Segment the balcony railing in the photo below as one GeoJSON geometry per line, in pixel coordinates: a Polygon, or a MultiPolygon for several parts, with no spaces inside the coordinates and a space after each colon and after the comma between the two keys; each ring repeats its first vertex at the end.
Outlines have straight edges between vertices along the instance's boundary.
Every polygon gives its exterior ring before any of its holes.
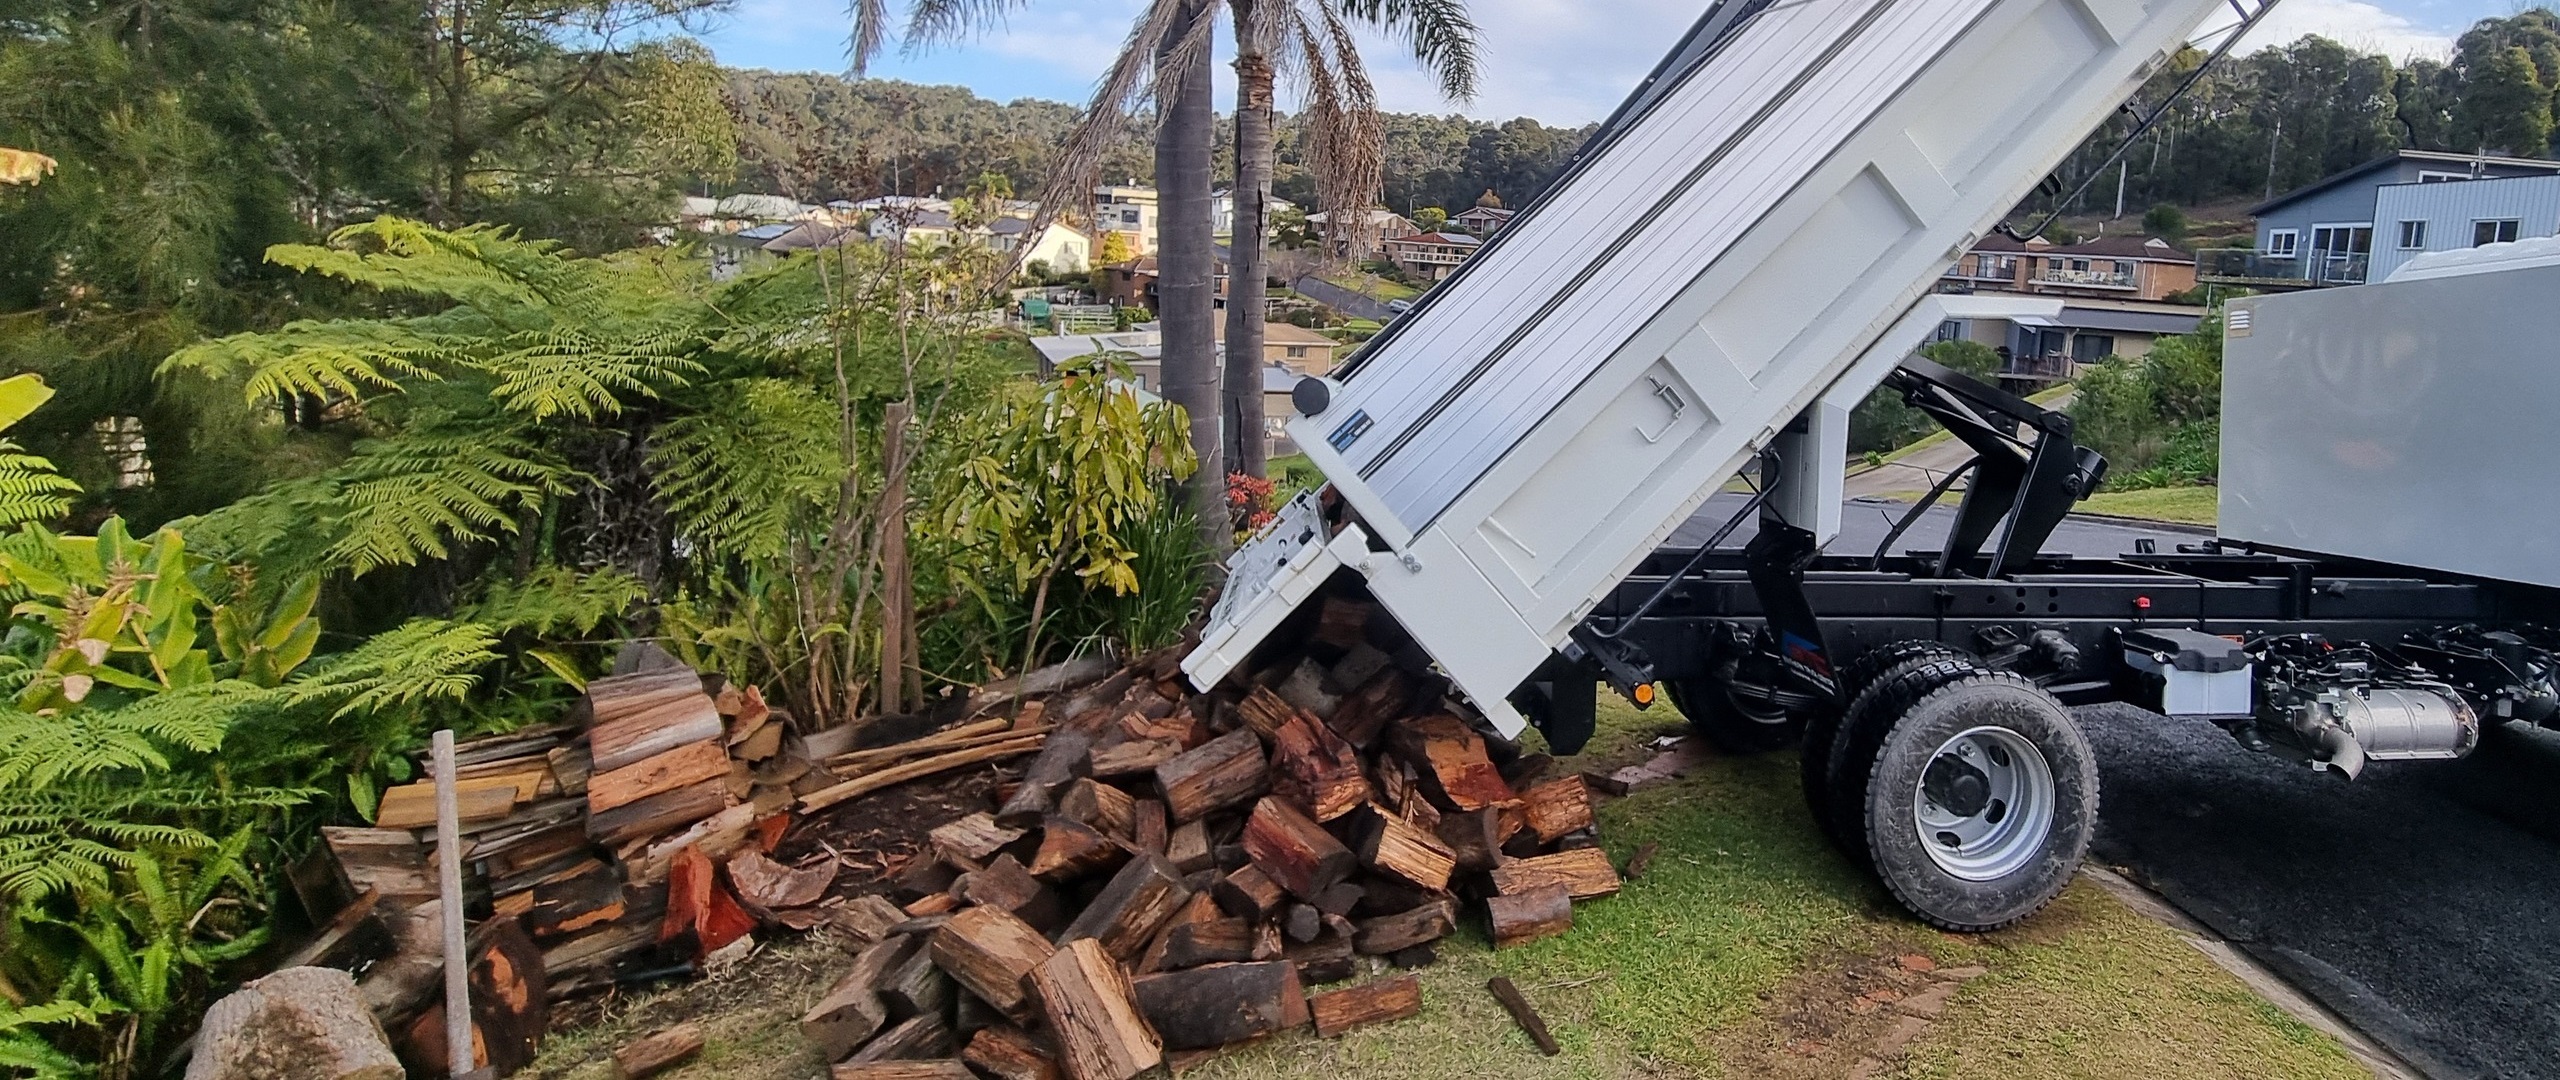
{"type": "Polygon", "coordinates": [[[2036,273],[2031,280],[2039,283],[2064,286],[2132,289],[2138,284],[2135,274],[2130,272],[2062,269],[2046,269],[2036,273]]]}
{"type": "Polygon", "coordinates": [[[2363,254],[2324,255],[2318,252],[2281,256],[2244,249],[2211,249],[2197,252],[2197,273],[2200,280],[2225,282],[2309,286],[2361,285],[2366,279],[2370,256],[2363,254]]]}

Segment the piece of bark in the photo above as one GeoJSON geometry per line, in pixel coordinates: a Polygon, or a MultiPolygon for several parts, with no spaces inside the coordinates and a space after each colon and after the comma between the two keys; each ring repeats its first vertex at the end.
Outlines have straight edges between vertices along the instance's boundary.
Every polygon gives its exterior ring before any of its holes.
{"type": "Polygon", "coordinates": [[[860,945],[868,945],[884,938],[889,928],[907,919],[901,908],[886,898],[876,895],[866,895],[827,905],[828,924],[860,945]]]}
{"type": "Polygon", "coordinates": [[[1207,1049],[1259,1037],[1305,1024],[1310,1015],[1294,965],[1283,961],[1257,963],[1223,963],[1142,977],[1135,981],[1134,990],[1140,1010],[1169,1050],[1207,1049]]]}
{"type": "Polygon", "coordinates": [[[848,1061],[831,1065],[828,1080],[978,1080],[962,1060],[904,1060],[848,1061]]]}
{"type": "Polygon", "coordinates": [[[1572,775],[1531,788],[1521,793],[1522,810],[1528,828],[1543,842],[1552,842],[1566,834],[1594,827],[1595,823],[1588,789],[1579,775],[1572,775]]]}
{"type": "Polygon", "coordinates": [[[1167,855],[1169,844],[1168,815],[1161,800],[1149,798],[1134,800],[1131,836],[1132,844],[1143,853],[1160,856],[1167,855]]]}
{"type": "Polygon", "coordinates": [[[1045,1045],[1020,1029],[1008,1026],[986,1028],[976,1033],[962,1053],[962,1060],[979,1072],[996,1080],[1058,1080],[1059,1070],[1045,1045]]]}
{"type": "Polygon", "coordinates": [[[1563,884],[1576,901],[1615,894],[1621,885],[1618,875],[1604,852],[1595,847],[1561,852],[1528,859],[1507,860],[1492,870],[1492,881],[1496,892],[1502,895],[1513,895],[1550,884],[1563,884]]]}
{"type": "Polygon", "coordinates": [[[1611,797],[1624,797],[1631,789],[1631,785],[1612,774],[1607,774],[1592,770],[1586,770],[1581,775],[1588,789],[1593,792],[1611,797]]]}
{"type": "Polygon", "coordinates": [[[1098,942],[1087,938],[1062,947],[1031,972],[1031,981],[1058,1046],[1061,1063],[1072,1080],[1128,1080],[1162,1062],[1162,1043],[1139,1011],[1129,976],[1098,942]]]}
{"type": "Polygon", "coordinates": [[[915,953],[921,944],[911,936],[891,937],[870,946],[857,956],[854,966],[832,986],[798,1021],[802,1035],[829,1060],[841,1059],[875,1036],[888,1023],[889,1013],[877,990],[881,980],[915,953]]]}
{"type": "Polygon", "coordinates": [[[892,1061],[912,1061],[947,1057],[957,1050],[957,1040],[944,1017],[937,1013],[923,1013],[896,1023],[854,1052],[845,1062],[853,1064],[892,1061]]]}
{"type": "Polygon", "coordinates": [[[1088,755],[1096,740],[1091,731],[1064,728],[1050,733],[1041,751],[1025,769],[1021,786],[1008,798],[995,815],[998,822],[1011,827],[1027,828],[1037,824],[1055,808],[1055,795],[1067,784],[1078,778],[1088,766],[1088,755]]]}
{"type": "Polygon", "coordinates": [[[1180,870],[1188,874],[1212,868],[1217,864],[1205,822],[1194,820],[1175,827],[1168,834],[1165,855],[1180,870]]]}
{"type": "Polygon", "coordinates": [[[1249,959],[1259,961],[1281,958],[1290,948],[1276,920],[1261,922],[1255,926],[1253,939],[1248,951],[1249,959]]]}
{"type": "Polygon", "coordinates": [[[591,839],[608,847],[618,847],[630,841],[665,834],[716,815],[730,804],[724,781],[715,778],[646,798],[588,818],[588,833],[591,839]]]}
{"type": "Polygon", "coordinates": [[[1463,719],[1445,713],[1408,720],[1390,730],[1390,741],[1401,756],[1414,765],[1423,788],[1445,809],[1462,811],[1479,809],[1515,797],[1488,756],[1483,740],[1463,719]]]}
{"type": "Polygon", "coordinates": [[[698,849],[714,862],[722,861],[754,841],[757,811],[749,804],[728,807],[674,835],[649,844],[643,854],[625,861],[626,878],[634,884],[650,884],[663,881],[674,858],[688,848],[698,849]]]}
{"type": "Polygon", "coordinates": [[[1151,775],[1161,765],[1182,753],[1185,748],[1179,741],[1157,739],[1134,738],[1093,748],[1089,753],[1088,772],[1092,777],[1107,780],[1120,780],[1151,775]]]}
{"type": "Polygon", "coordinates": [[[1251,959],[1254,925],[1241,918],[1221,918],[1173,926],[1160,966],[1167,971],[1221,962],[1238,962],[1251,959]]]}
{"type": "Polygon", "coordinates": [[[1020,735],[1009,740],[975,748],[934,755],[852,778],[801,796],[798,804],[802,813],[812,813],[879,790],[945,771],[1040,751],[1049,734],[1034,732],[1020,735]]]}
{"type": "Polygon", "coordinates": [[[1287,800],[1318,822],[1333,821],[1367,803],[1373,794],[1356,750],[1310,714],[1300,713],[1281,725],[1272,739],[1269,769],[1272,794],[1287,800]]]}
{"type": "Polygon", "coordinates": [[[1358,973],[1359,965],[1352,939],[1346,935],[1325,934],[1308,943],[1286,945],[1280,955],[1297,966],[1303,983],[1310,986],[1346,980],[1358,973]]]}
{"type": "Polygon", "coordinates": [[[1515,893],[1487,897],[1488,917],[1496,948],[1508,948],[1566,932],[1572,925],[1571,894],[1564,884],[1551,884],[1515,893]]]}
{"type": "Polygon", "coordinates": [[[1087,777],[1076,780],[1067,786],[1057,798],[1057,815],[1089,826],[1100,832],[1125,840],[1133,837],[1135,808],[1133,797],[1119,789],[1087,777]]]}
{"type": "Polygon", "coordinates": [[[1275,736],[1279,729],[1296,715],[1297,709],[1267,686],[1255,685],[1236,706],[1237,715],[1244,725],[1259,737],[1267,739],[1275,736]]]}
{"type": "Polygon", "coordinates": [[[1054,816],[1043,820],[1041,844],[1030,865],[1032,875],[1053,882],[1066,882],[1115,868],[1130,857],[1128,847],[1089,827],[1069,819],[1054,816]]]}
{"type": "Polygon", "coordinates": [[[1623,873],[1624,878],[1631,880],[1642,876],[1659,850],[1659,844],[1654,842],[1645,842],[1638,847],[1628,860],[1623,873]]]}
{"type": "Polygon", "coordinates": [[[757,919],[745,910],[719,880],[709,858],[696,849],[688,849],[676,858],[669,875],[666,909],[661,919],[658,940],[662,943],[689,941],[695,958],[705,957],[752,933],[757,925],[757,919]]]}
{"type": "Polygon", "coordinates": [[[1024,831],[999,825],[990,813],[977,812],[934,828],[928,835],[933,846],[946,860],[963,861],[983,865],[999,851],[1024,836],[1024,831]]]}
{"type": "Polygon", "coordinates": [[[1500,859],[1501,841],[1498,836],[1499,812],[1491,807],[1478,810],[1444,813],[1435,833],[1451,852],[1458,869],[1471,872],[1491,870],[1500,859]]]}
{"type": "Polygon", "coordinates": [[[1328,726],[1341,738],[1363,751],[1372,750],[1389,724],[1403,715],[1411,700],[1412,685],[1401,672],[1391,668],[1375,674],[1341,699],[1326,719],[1328,726]]]}
{"type": "Polygon", "coordinates": [[[955,913],[931,938],[930,950],[933,961],[970,993],[1017,1020],[1028,1019],[1033,1011],[1022,980],[1054,951],[1051,943],[1029,924],[1003,911],[988,907],[970,907],[955,913]]]}
{"type": "Polygon", "coordinates": [[[341,970],[315,967],[291,967],[264,976],[215,1001],[203,1016],[186,1076],[199,1080],[278,1075],[290,1066],[293,1075],[346,1080],[398,1080],[406,1074],[380,1024],[368,1010],[353,978],[341,970]]]}
{"type": "Polygon", "coordinates": [[[599,722],[589,730],[588,744],[592,753],[593,775],[597,777],[691,743],[710,741],[717,747],[725,729],[711,699],[696,688],[689,694],[677,694],[662,704],[599,722]]]}
{"type": "Polygon", "coordinates": [[[1219,809],[1248,803],[1268,789],[1268,771],[1260,737],[1247,729],[1225,734],[1169,760],[1155,770],[1156,781],[1174,823],[1193,822],[1219,809]]]}
{"type": "Polygon", "coordinates": [[[1418,979],[1410,974],[1313,996],[1308,1003],[1318,1036],[1330,1038],[1365,1025],[1408,1018],[1419,1014],[1421,1001],[1418,979]]]}
{"type": "Polygon", "coordinates": [[[1099,940],[1109,954],[1124,964],[1133,964],[1156,931],[1192,898],[1181,882],[1181,875],[1161,857],[1141,855],[1128,861],[1104,888],[1060,934],[1060,945],[1087,939],[1099,940]]]}
{"type": "Polygon", "coordinates": [[[1286,900],[1287,893],[1259,866],[1247,865],[1226,876],[1212,890],[1220,906],[1231,915],[1252,922],[1257,922],[1276,912],[1286,900]]]}
{"type": "Polygon", "coordinates": [[[889,936],[911,935],[929,938],[931,934],[937,931],[951,919],[951,913],[939,912],[909,917],[889,929],[889,936]]]}
{"type": "Polygon", "coordinates": [[[1346,880],[1357,863],[1351,851],[1284,800],[1267,796],[1256,804],[1243,833],[1243,846],[1253,862],[1285,890],[1303,900],[1313,901],[1325,890],[1346,880]]]}
{"type": "Polygon", "coordinates": [[[932,955],[929,948],[915,950],[907,960],[884,976],[879,993],[893,1020],[930,1014],[942,1014],[948,1009],[954,995],[953,978],[940,968],[932,955]]]}
{"type": "Polygon", "coordinates": [[[621,1080],[641,1080],[678,1065],[700,1052],[705,1040],[698,1026],[691,1023],[681,1023],[624,1044],[612,1053],[616,1075],[621,1080]]]}
{"type": "Polygon", "coordinates": [[[1496,976],[1488,981],[1487,988],[1538,1047],[1543,1055],[1552,1057],[1560,1054],[1560,1047],[1542,1019],[1525,997],[1507,977],[1496,976]]]}
{"type": "Polygon", "coordinates": [[[955,887],[955,891],[970,904],[1003,910],[1044,932],[1054,931],[1066,922],[1065,908],[1057,893],[1035,877],[1012,854],[998,856],[983,869],[966,875],[955,887]]]}
{"type": "Polygon", "coordinates": [[[1386,955],[1438,940],[1455,929],[1456,907],[1454,901],[1440,900],[1420,906],[1406,912],[1360,921],[1354,936],[1355,949],[1359,952],[1374,955],[1386,955]]]}
{"type": "Polygon", "coordinates": [[[1457,854],[1437,837],[1401,817],[1373,808],[1366,809],[1355,825],[1356,854],[1363,865],[1428,890],[1445,890],[1457,865],[1457,854]]]}
{"type": "Polygon", "coordinates": [[[734,855],[726,862],[729,878],[741,901],[752,910],[767,915],[780,910],[812,906],[821,900],[836,877],[841,865],[830,858],[798,870],[776,863],[760,852],[751,849],[734,855]]]}

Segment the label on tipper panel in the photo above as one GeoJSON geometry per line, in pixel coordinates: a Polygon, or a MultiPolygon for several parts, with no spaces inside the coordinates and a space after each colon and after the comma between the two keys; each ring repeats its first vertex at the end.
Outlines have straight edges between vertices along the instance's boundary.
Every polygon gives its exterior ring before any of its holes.
{"type": "Polygon", "coordinates": [[[1363,409],[1355,413],[1328,435],[1327,442],[1337,453],[1344,452],[1374,425],[1371,419],[1363,409]]]}

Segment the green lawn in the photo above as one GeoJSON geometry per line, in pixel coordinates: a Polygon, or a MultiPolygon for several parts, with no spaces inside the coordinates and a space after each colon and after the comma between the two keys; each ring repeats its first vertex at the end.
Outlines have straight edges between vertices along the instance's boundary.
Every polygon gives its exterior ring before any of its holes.
{"type": "Polygon", "coordinates": [[[2076,509],[2093,513],[2211,526],[2218,522],[2218,488],[2207,486],[2184,486],[2115,492],[2102,492],[2081,502],[2076,509]]]}
{"type": "MultiPolygon", "coordinates": [[[[1846,1076],[1900,1020],[1885,995],[1931,984],[1905,967],[1983,968],[1958,986],[1941,1019],[1883,1058],[1877,1077],[2355,1077],[2365,1075],[2336,1044],[2276,1011],[2168,929],[2138,916],[2086,881],[2020,928],[1992,935],[1942,935],[1910,920],[1820,838],[1799,803],[1792,755],[1708,759],[1688,776],[1601,807],[1605,846],[1621,862],[1643,842],[1661,845],[1650,870],[1614,897],[1579,905],[1571,934],[1496,954],[1475,922],[1442,944],[1441,962],[1420,972],[1426,1003],[1421,1017],[1326,1040],[1299,1032],[1225,1054],[1185,1076],[1316,1080],[1694,1076],[1822,1078],[1846,1076]],[[1565,1048],[1561,1057],[1541,1057],[1482,987],[1495,974],[1510,976],[1536,1004],[1565,1048]]],[[[674,1076],[799,1079],[819,1066],[791,1030],[791,1019],[850,959],[815,943],[772,950],[730,976],[619,1003],[606,1021],[554,1039],[532,1076],[607,1076],[605,1054],[627,1036],[681,1019],[700,1019],[712,1038],[704,1059],[674,1076]]],[[[1677,714],[1638,711],[1604,694],[1600,737],[1562,770],[1611,767],[1645,757],[1642,742],[1677,714]]]]}
{"type": "Polygon", "coordinates": [[[1321,280],[1358,293],[1380,302],[1412,298],[1419,295],[1419,290],[1406,284],[1363,272],[1347,270],[1321,276],[1321,280]]]}

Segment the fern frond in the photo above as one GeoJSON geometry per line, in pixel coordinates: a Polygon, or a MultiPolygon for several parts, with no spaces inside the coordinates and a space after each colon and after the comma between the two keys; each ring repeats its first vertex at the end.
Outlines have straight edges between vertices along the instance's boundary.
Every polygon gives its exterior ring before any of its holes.
{"type": "Polygon", "coordinates": [[[219,841],[189,822],[263,814],[303,804],[315,795],[310,790],[260,787],[217,790],[197,780],[140,781],[92,779],[41,791],[0,790],[0,893],[23,904],[82,888],[104,888],[116,872],[137,869],[151,861],[148,851],[219,849],[219,841]]]}
{"type": "Polygon", "coordinates": [[[76,708],[63,715],[44,715],[12,709],[0,710],[0,789],[49,787],[65,779],[126,770],[153,771],[169,768],[173,751],[205,753],[217,750],[233,723],[261,707],[273,707],[281,700],[248,683],[222,682],[147,696],[126,707],[111,709],[76,708]]]}
{"type": "Polygon", "coordinates": [[[369,639],[355,649],[313,663],[281,689],[290,704],[330,707],[335,717],[435,700],[459,700],[477,683],[477,670],[496,660],[496,639],[484,625],[417,618],[369,639]]]}
{"type": "Polygon", "coordinates": [[[562,414],[587,420],[620,412],[622,392],[655,399],[663,389],[687,385],[687,376],[701,373],[703,367],[689,356],[699,343],[689,334],[665,331],[647,332],[621,341],[583,329],[562,328],[518,333],[507,340],[510,348],[479,364],[499,380],[493,394],[505,408],[538,421],[562,414]]]}
{"type": "Polygon", "coordinates": [[[408,565],[449,555],[453,544],[485,541],[516,530],[518,513],[544,495],[565,492],[572,473],[533,444],[511,433],[412,434],[358,445],[356,457],[340,471],[341,534],[328,551],[329,558],[358,576],[386,565],[408,565]]]}
{"type": "Polygon", "coordinates": [[[761,378],[724,389],[705,411],[663,423],[652,441],[650,456],[653,484],[687,539],[709,552],[753,558],[781,552],[791,511],[827,498],[841,480],[845,468],[837,434],[839,422],[834,406],[803,385],[761,378]]]}
{"type": "Polygon", "coordinates": [[[452,359],[452,346],[427,331],[434,324],[427,320],[295,321],[276,331],[234,334],[181,349],[162,362],[161,372],[194,371],[218,378],[243,377],[243,394],[252,404],[303,395],[325,398],[337,395],[359,397],[372,392],[398,390],[402,379],[436,378],[436,362],[452,359]]]}
{"type": "Polygon", "coordinates": [[[52,462],[44,457],[24,452],[23,448],[8,439],[0,439],[0,527],[59,518],[68,512],[71,497],[81,490],[76,483],[58,474],[52,462]]]}
{"type": "Polygon", "coordinates": [[[500,633],[521,630],[547,637],[559,632],[586,634],[649,597],[647,586],[630,574],[609,568],[582,575],[566,567],[545,567],[521,583],[499,581],[490,585],[480,599],[457,612],[462,618],[500,633]]]}

